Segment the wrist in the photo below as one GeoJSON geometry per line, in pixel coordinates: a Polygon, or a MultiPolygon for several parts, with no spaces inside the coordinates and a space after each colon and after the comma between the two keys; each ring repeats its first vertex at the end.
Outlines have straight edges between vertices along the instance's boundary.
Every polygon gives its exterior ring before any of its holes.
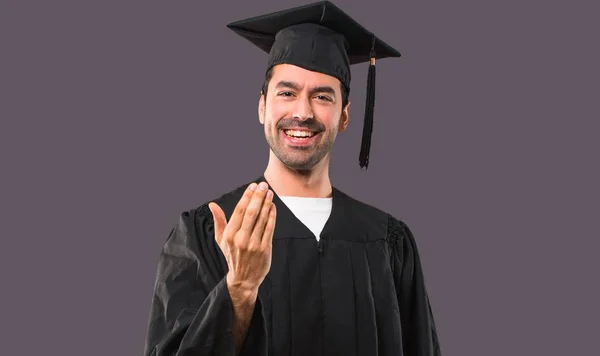
{"type": "Polygon", "coordinates": [[[236,280],[231,274],[227,274],[226,281],[227,286],[231,294],[233,294],[237,297],[240,297],[244,299],[254,299],[258,294],[258,287],[253,284],[246,281],[236,280]]]}

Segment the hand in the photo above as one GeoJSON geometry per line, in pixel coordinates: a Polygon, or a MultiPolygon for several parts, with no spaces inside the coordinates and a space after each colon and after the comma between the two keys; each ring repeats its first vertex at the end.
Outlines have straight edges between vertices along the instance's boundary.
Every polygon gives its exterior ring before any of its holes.
{"type": "Polygon", "coordinates": [[[208,203],[214,219],[215,238],[226,258],[229,269],[227,276],[227,286],[238,288],[242,290],[256,292],[271,267],[272,245],[272,239],[275,226],[276,214],[275,206],[272,202],[273,193],[264,182],[257,186],[255,182],[250,185],[238,203],[228,223],[223,210],[214,202],[208,203]]]}

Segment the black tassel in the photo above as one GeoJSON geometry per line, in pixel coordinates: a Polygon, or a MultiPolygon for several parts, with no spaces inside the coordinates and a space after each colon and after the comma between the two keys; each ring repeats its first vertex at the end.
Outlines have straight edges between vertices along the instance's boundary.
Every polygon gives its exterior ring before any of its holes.
{"type": "Polygon", "coordinates": [[[374,109],[375,101],[375,80],[376,76],[375,59],[375,36],[373,36],[370,57],[370,62],[368,70],[367,89],[365,107],[365,113],[363,131],[361,148],[359,160],[360,167],[366,169],[368,168],[371,139],[373,127],[374,109]]]}

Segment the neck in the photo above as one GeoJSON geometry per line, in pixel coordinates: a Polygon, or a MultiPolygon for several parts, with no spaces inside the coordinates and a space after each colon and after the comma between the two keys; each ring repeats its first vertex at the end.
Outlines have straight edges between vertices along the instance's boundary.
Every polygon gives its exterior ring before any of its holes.
{"type": "Polygon", "coordinates": [[[292,169],[281,162],[271,151],[269,158],[269,162],[265,171],[264,176],[269,185],[276,194],[280,196],[312,197],[323,198],[332,196],[332,188],[329,176],[329,154],[312,169],[305,171],[300,171],[292,169]]]}

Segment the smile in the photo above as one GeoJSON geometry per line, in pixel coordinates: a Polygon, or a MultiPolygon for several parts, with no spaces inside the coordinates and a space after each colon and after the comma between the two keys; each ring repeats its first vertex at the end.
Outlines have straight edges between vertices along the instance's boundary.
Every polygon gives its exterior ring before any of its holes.
{"type": "Polygon", "coordinates": [[[312,137],[316,134],[314,132],[302,130],[284,130],[284,133],[289,137],[299,139],[307,139],[312,137]]]}
{"type": "Polygon", "coordinates": [[[313,145],[315,141],[319,136],[321,132],[315,132],[304,130],[298,130],[293,129],[289,130],[280,130],[283,141],[287,143],[288,146],[295,147],[307,147],[313,145]]]}

